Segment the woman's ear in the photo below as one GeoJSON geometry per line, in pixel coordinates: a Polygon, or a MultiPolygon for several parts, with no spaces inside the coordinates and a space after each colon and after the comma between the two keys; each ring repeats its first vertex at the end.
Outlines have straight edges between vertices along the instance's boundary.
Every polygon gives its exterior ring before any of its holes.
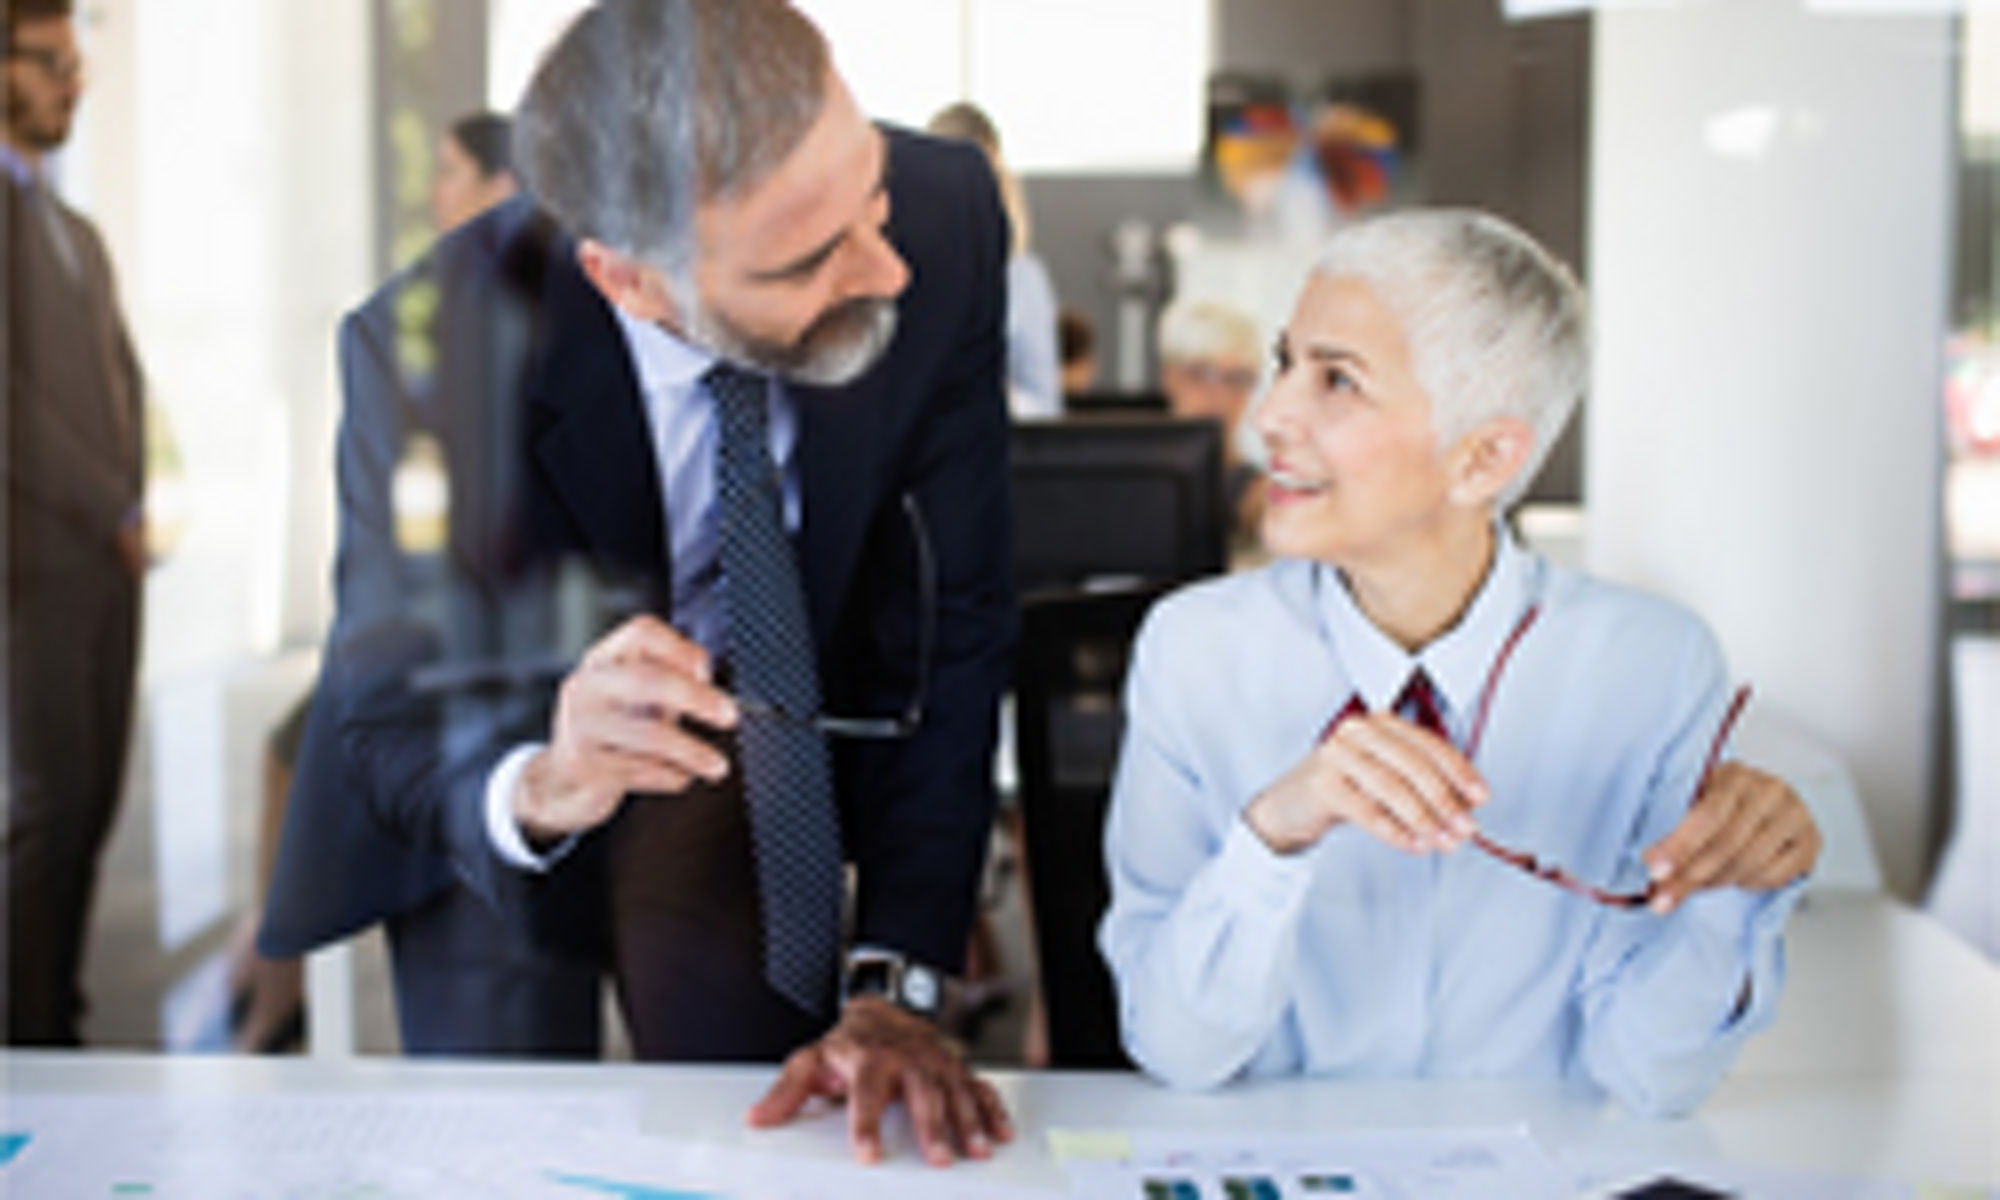
{"type": "Polygon", "coordinates": [[[607,301],[637,320],[671,326],[675,324],[675,309],[663,275],[658,269],[614,250],[600,242],[587,238],[579,241],[576,252],[580,270],[607,301]]]}
{"type": "Polygon", "coordinates": [[[1502,416],[1484,422],[1460,440],[1452,453],[1450,498],[1453,503],[1469,507],[1486,506],[1501,494],[1523,469],[1534,447],[1534,432],[1526,422],[1516,417],[1502,416]]]}

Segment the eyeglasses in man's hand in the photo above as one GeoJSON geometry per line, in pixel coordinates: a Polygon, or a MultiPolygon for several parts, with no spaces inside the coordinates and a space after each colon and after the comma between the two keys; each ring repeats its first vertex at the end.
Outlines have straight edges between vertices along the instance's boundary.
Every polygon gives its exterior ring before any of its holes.
{"type": "Polygon", "coordinates": [[[734,697],[741,712],[748,718],[781,720],[809,726],[828,736],[867,740],[894,740],[912,737],[921,726],[933,653],[937,610],[935,561],[925,522],[912,494],[904,493],[901,504],[912,541],[918,585],[919,627],[914,692],[899,714],[886,716],[865,716],[795,713],[760,698],[738,694],[734,697]]]}

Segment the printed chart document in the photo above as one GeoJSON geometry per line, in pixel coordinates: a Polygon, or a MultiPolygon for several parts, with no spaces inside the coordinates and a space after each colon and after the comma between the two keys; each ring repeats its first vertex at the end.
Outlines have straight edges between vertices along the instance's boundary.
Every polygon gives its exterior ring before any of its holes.
{"type": "Polygon", "coordinates": [[[981,1182],[972,1172],[833,1164],[707,1146],[640,1132],[641,1094],[494,1093],[423,1090],[397,1093],[350,1092],[307,1096],[121,1095],[9,1096],[0,1101],[0,1195],[15,1200],[125,1200],[190,1197],[194,1200],[410,1200],[460,1196],[520,1200],[822,1200],[828,1197],[864,1196],[886,1200],[999,1200],[1045,1194],[981,1182]]]}
{"type": "Polygon", "coordinates": [[[519,1095],[421,1090],[296,1096],[175,1095],[168,1097],[104,1094],[8,1096],[0,1110],[0,1137],[9,1151],[0,1162],[0,1193],[12,1197],[332,1197],[460,1194],[487,1162],[509,1161],[523,1151],[559,1143],[575,1131],[638,1132],[639,1093],[539,1093],[519,1095]]]}
{"type": "Polygon", "coordinates": [[[1307,1136],[1262,1137],[1204,1132],[1184,1134],[1051,1131],[1051,1152],[1065,1160],[1074,1196],[1094,1200],[1475,1200],[1561,1197],[1572,1193],[1571,1183],[1524,1128],[1477,1128],[1457,1130],[1359,1131],[1307,1136]]]}

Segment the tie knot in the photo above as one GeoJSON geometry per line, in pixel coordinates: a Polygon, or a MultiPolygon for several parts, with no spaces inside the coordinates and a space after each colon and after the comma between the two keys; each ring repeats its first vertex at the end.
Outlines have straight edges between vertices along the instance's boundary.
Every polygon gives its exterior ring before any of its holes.
{"type": "Polygon", "coordinates": [[[765,376],[727,362],[718,361],[701,375],[701,383],[723,410],[738,409],[754,409],[761,420],[768,382],[765,376]]]}
{"type": "Polygon", "coordinates": [[[1441,736],[1447,736],[1436,691],[1426,673],[1420,666],[1413,671],[1404,688],[1392,706],[1395,711],[1404,713],[1419,726],[1441,736]]]}

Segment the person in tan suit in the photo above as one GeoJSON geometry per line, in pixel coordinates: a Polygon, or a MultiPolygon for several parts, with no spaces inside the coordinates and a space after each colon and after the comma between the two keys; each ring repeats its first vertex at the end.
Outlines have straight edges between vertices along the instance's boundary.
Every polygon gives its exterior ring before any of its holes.
{"type": "Polygon", "coordinates": [[[100,854],[118,807],[131,717],[145,546],[142,506],[142,379],[118,304],[107,254],[95,227],[56,197],[44,175],[45,157],[66,142],[84,83],[70,0],[9,0],[4,21],[5,121],[0,133],[0,222],[4,222],[5,321],[0,360],[5,366],[5,758],[6,1036],[10,1045],[74,1045],[80,1041],[82,949],[100,854]]]}

